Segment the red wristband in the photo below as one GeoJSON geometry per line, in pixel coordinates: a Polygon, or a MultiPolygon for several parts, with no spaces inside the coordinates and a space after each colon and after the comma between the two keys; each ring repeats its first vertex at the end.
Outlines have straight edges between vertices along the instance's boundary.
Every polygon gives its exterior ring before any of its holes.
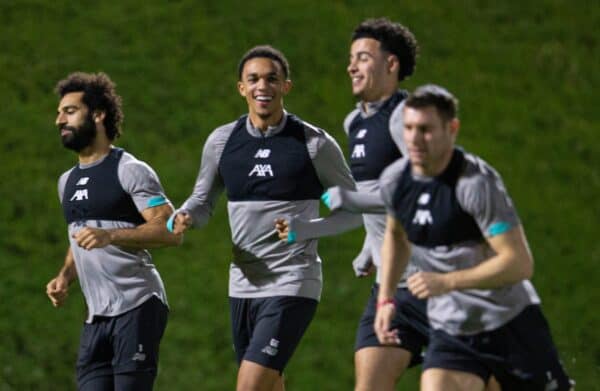
{"type": "Polygon", "coordinates": [[[377,309],[378,309],[386,305],[390,304],[396,307],[396,304],[394,299],[392,298],[386,298],[388,299],[384,299],[377,302],[377,309]]]}

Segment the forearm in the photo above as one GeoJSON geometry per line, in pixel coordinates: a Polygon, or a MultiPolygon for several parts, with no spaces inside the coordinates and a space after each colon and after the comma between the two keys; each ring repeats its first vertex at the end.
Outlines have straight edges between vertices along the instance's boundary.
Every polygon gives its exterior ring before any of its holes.
{"type": "Polygon", "coordinates": [[[471,268],[450,272],[445,275],[451,290],[476,289],[494,289],[513,284],[526,279],[530,278],[531,274],[524,265],[526,262],[522,259],[509,255],[496,255],[476,266],[471,268]]]}
{"type": "Polygon", "coordinates": [[[400,281],[408,263],[410,255],[410,246],[404,232],[398,232],[388,227],[385,232],[381,255],[382,259],[380,287],[378,300],[381,301],[393,298],[395,294],[397,285],[400,281]]]}
{"type": "Polygon", "coordinates": [[[357,228],[363,224],[362,216],[356,214],[343,211],[339,211],[333,213],[327,217],[309,220],[304,220],[292,218],[290,222],[290,232],[293,240],[300,241],[339,234],[349,230],[357,228]]]}
{"type": "Polygon", "coordinates": [[[72,251],[70,247],[69,247],[66,254],[64,263],[58,274],[58,276],[65,279],[70,285],[73,281],[77,279],[77,272],[75,263],[72,251]]]}
{"type": "Polygon", "coordinates": [[[166,228],[166,219],[155,220],[130,229],[116,229],[108,230],[110,240],[110,244],[136,249],[158,248],[168,246],[175,246],[181,244],[183,236],[170,233],[166,228]]]}
{"type": "Polygon", "coordinates": [[[457,271],[451,272],[446,275],[447,281],[451,289],[492,289],[516,283],[525,279],[531,278],[533,271],[533,261],[522,227],[519,226],[506,233],[487,239],[493,250],[496,255],[489,258],[483,262],[471,268],[457,271]]]}

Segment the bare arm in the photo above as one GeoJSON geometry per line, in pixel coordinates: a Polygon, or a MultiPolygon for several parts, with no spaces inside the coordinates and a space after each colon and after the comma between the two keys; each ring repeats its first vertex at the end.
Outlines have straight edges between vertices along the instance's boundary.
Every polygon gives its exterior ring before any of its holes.
{"type": "Polygon", "coordinates": [[[473,267],[444,274],[423,272],[416,273],[408,279],[408,286],[412,293],[421,298],[425,298],[440,295],[454,290],[473,289],[493,289],[516,283],[525,279],[531,278],[533,271],[533,260],[522,226],[519,225],[507,232],[488,238],[487,241],[496,254],[483,262],[473,267]]]}
{"type": "Polygon", "coordinates": [[[70,247],[69,247],[66,254],[64,264],[55,278],[49,281],[46,287],[46,292],[53,305],[57,307],[61,306],[65,301],[68,296],[68,289],[71,283],[77,278],[76,269],[72,252],[70,247]]]}
{"type": "Polygon", "coordinates": [[[374,325],[375,331],[381,344],[398,344],[397,330],[390,330],[391,322],[395,313],[395,308],[394,297],[397,286],[407,265],[410,254],[410,244],[407,238],[406,233],[400,223],[393,217],[388,214],[382,249],[382,268],[381,281],[378,298],[376,318],[374,325]]]}
{"type": "Polygon", "coordinates": [[[386,224],[386,230],[384,236],[381,253],[382,259],[382,268],[381,281],[378,300],[380,301],[394,298],[397,287],[406,268],[410,255],[411,247],[405,232],[399,221],[388,214],[386,224]]]}
{"type": "Polygon", "coordinates": [[[73,237],[77,242],[79,246],[87,250],[104,247],[111,244],[136,249],[154,248],[168,246],[175,246],[181,244],[183,236],[180,234],[174,234],[168,231],[166,227],[166,223],[174,208],[169,204],[164,204],[156,207],[147,208],[141,212],[146,222],[134,228],[122,229],[112,229],[106,230],[99,228],[86,227],[77,232],[73,237]]]}

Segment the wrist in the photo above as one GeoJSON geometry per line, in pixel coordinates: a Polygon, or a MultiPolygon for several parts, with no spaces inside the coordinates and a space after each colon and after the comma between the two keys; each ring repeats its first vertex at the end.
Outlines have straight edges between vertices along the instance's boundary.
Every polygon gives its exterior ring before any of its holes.
{"type": "Polygon", "coordinates": [[[457,286],[456,276],[456,272],[448,272],[450,273],[443,274],[442,277],[445,281],[446,292],[448,292],[453,291],[458,289],[457,286]]]}
{"type": "Polygon", "coordinates": [[[390,305],[396,308],[396,303],[394,298],[379,298],[377,302],[376,308],[379,309],[385,306],[389,306],[390,305]]]}
{"type": "Polygon", "coordinates": [[[68,268],[70,269],[65,269],[61,270],[58,276],[58,278],[65,280],[69,286],[76,278],[76,272],[75,268],[68,268]]]}
{"type": "Polygon", "coordinates": [[[108,244],[112,244],[116,239],[117,231],[114,229],[110,229],[112,230],[106,230],[108,239],[108,244]]]}

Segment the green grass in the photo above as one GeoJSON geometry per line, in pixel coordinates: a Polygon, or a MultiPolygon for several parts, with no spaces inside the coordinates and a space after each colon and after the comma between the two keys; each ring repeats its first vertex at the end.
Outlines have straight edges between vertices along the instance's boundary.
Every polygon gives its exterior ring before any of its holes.
{"type": "MultiPolygon", "coordinates": [[[[75,156],[62,148],[54,122],[57,100],[52,91],[56,81],[75,70],[108,72],[124,98],[125,134],[118,144],[155,167],[171,199],[178,205],[190,194],[197,173],[202,144],[212,129],[241,115],[247,108],[235,90],[237,60],[250,46],[267,42],[282,49],[290,60],[295,87],[285,102],[287,109],[333,133],[345,149],[341,122],[354,103],[345,71],[351,29],[365,17],[384,15],[409,25],[422,47],[416,74],[404,85],[410,89],[429,81],[449,87],[461,100],[462,127],[459,143],[482,156],[501,172],[522,218],[536,261],[535,283],[566,367],[577,381],[579,390],[595,390],[600,373],[600,323],[594,303],[600,302],[598,285],[600,193],[599,95],[598,36],[600,9],[594,2],[553,0],[492,2],[479,0],[402,2],[394,1],[234,1],[202,2],[190,1],[52,2],[26,0],[0,2],[0,117],[2,121],[0,185],[0,273],[0,390],[74,390],[73,370],[84,307],[79,288],[74,286],[68,305],[56,311],[45,297],[45,285],[61,265],[67,243],[65,226],[56,195],[56,179],[75,162],[75,156]]],[[[171,306],[170,322],[162,345],[157,390],[232,390],[236,371],[231,344],[226,290],[230,242],[223,199],[206,229],[189,233],[182,247],[153,252],[166,285],[171,306]]],[[[323,297],[315,319],[287,370],[288,390],[350,390],[353,384],[352,348],[356,325],[369,291],[370,281],[354,279],[349,263],[362,244],[361,230],[320,242],[325,278],[323,297]]],[[[410,371],[398,389],[417,389],[418,371],[410,371]]]]}

